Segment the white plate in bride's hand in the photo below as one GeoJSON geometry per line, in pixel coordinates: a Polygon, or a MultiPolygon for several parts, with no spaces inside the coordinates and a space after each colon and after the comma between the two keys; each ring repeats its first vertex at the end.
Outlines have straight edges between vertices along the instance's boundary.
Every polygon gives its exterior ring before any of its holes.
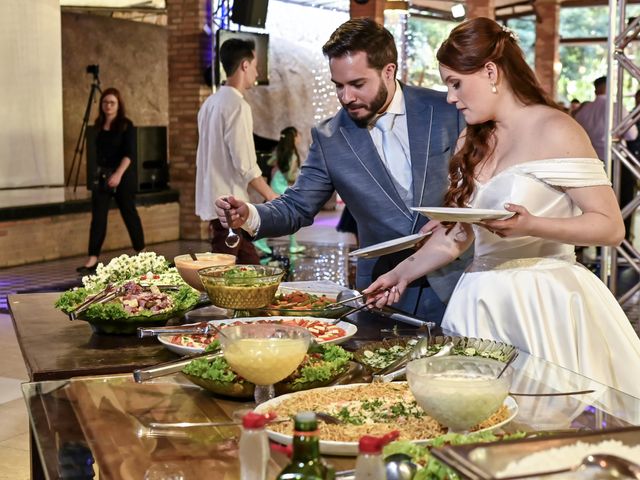
{"type": "Polygon", "coordinates": [[[431,234],[433,232],[429,232],[425,233],[418,233],[383,242],[350,252],[348,256],[364,258],[372,258],[397,252],[414,246],[426,236],[431,234]]]}
{"type": "Polygon", "coordinates": [[[503,220],[511,217],[516,213],[505,210],[466,208],[440,207],[417,207],[411,209],[433,220],[452,222],[473,223],[485,220],[503,220]]]}

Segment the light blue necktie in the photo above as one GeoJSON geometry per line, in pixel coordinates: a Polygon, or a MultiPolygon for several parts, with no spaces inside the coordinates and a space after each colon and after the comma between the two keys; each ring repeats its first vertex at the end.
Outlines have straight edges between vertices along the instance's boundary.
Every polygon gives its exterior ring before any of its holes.
{"type": "Polygon", "coordinates": [[[382,160],[391,176],[397,190],[407,206],[412,206],[412,175],[410,163],[399,139],[395,133],[393,127],[396,115],[392,113],[385,113],[377,119],[375,126],[382,132],[382,144],[383,156],[382,160]]]}

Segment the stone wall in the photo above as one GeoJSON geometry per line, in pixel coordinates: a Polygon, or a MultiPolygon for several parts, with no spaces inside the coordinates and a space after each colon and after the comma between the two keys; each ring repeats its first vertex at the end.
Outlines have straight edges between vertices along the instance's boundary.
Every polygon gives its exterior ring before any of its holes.
{"type": "MultiPolygon", "coordinates": [[[[62,12],[63,109],[65,178],[69,172],[91,88],[92,75],[86,73],[86,65],[99,63],[102,88],[115,87],[121,91],[128,115],[137,126],[168,125],[167,50],[167,32],[166,27],[97,15],[62,12]]],[[[92,107],[89,124],[93,124],[98,112],[98,97],[92,107]]],[[[85,184],[85,160],[83,158],[79,184],[85,184]]]]}

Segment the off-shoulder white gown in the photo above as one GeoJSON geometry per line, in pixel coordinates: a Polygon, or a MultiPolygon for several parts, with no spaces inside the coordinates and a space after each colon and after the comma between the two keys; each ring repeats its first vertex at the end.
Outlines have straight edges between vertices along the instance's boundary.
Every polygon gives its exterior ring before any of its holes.
{"type": "MultiPolygon", "coordinates": [[[[444,316],[443,327],[466,336],[488,338],[510,343],[525,351],[640,398],[640,341],[615,298],[599,278],[575,261],[574,246],[534,237],[502,238],[474,224],[475,242],[475,259],[460,279],[444,316]]],[[[580,211],[563,188],[610,184],[600,160],[579,158],[532,161],[510,167],[483,184],[478,184],[470,207],[488,209],[503,209],[506,202],[522,205],[533,215],[545,217],[569,217],[579,215],[580,211]]]]}

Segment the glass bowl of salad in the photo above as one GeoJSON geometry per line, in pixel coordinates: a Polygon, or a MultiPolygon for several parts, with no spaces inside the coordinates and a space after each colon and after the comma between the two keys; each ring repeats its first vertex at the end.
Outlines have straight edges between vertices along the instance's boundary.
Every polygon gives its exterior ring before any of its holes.
{"type": "Polygon", "coordinates": [[[267,306],[273,300],[285,272],[281,267],[254,265],[238,265],[236,266],[219,266],[209,267],[199,270],[198,274],[202,282],[212,304],[222,308],[237,309],[253,309],[267,306]]]}
{"type": "Polygon", "coordinates": [[[418,404],[424,411],[443,425],[449,428],[449,432],[463,433],[479,423],[487,419],[499,409],[508,395],[511,385],[513,370],[509,365],[503,373],[504,363],[488,358],[451,356],[435,358],[423,358],[410,362],[407,366],[407,378],[410,389],[418,404]]]}

